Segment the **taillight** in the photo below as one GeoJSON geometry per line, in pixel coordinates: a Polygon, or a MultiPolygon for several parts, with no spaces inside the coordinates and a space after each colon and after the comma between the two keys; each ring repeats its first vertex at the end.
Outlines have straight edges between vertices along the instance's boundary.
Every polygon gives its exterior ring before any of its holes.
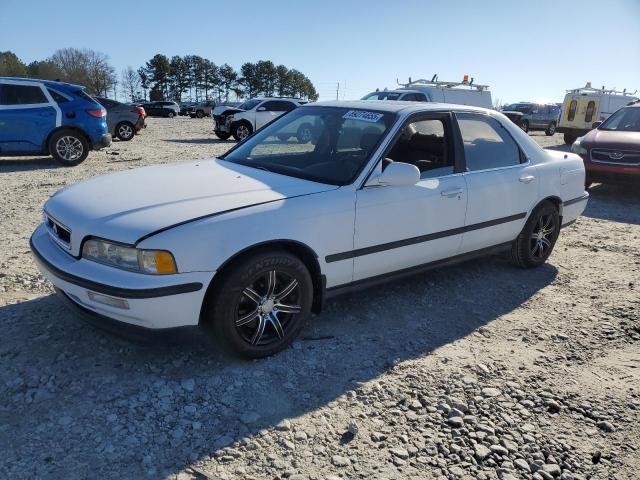
{"type": "Polygon", "coordinates": [[[86,112],[92,116],[97,118],[101,118],[107,115],[107,111],[103,108],[99,109],[87,109],[86,112]]]}
{"type": "Polygon", "coordinates": [[[136,107],[130,112],[136,113],[140,116],[144,117],[146,114],[144,108],[140,107],[136,107]]]}

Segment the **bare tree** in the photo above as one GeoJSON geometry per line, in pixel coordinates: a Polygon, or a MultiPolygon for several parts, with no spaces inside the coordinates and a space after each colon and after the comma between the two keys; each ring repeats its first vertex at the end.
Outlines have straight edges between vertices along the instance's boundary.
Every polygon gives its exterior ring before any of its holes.
{"type": "Polygon", "coordinates": [[[141,83],[140,78],[138,74],[132,67],[129,66],[122,70],[121,77],[121,87],[124,94],[127,99],[132,102],[138,100],[141,83]]]}
{"type": "Polygon", "coordinates": [[[50,60],[59,68],[65,81],[85,85],[91,93],[106,95],[108,90],[112,89],[116,80],[114,68],[109,64],[107,56],[102,53],[87,49],[66,48],[56,51],[50,60]]]}

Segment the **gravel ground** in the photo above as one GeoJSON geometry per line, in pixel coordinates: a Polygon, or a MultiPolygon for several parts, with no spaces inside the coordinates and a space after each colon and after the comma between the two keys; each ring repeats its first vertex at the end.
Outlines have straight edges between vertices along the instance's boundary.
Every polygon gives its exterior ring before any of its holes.
{"type": "MultiPolygon", "coordinates": [[[[83,324],[61,305],[31,259],[27,239],[40,220],[42,204],[56,189],[94,175],[151,164],[205,158],[224,151],[233,143],[214,140],[210,119],[149,119],[148,128],[131,142],[116,142],[73,169],[57,167],[49,158],[0,159],[0,221],[4,238],[0,256],[0,475],[5,478],[347,479],[626,479],[640,478],[640,191],[596,184],[584,216],[563,232],[548,264],[536,270],[517,270],[499,255],[436,271],[332,301],[321,316],[312,318],[294,347],[272,358],[250,362],[222,356],[200,335],[145,345],[120,339],[83,324]]],[[[560,136],[533,135],[545,147],[564,149],[560,136]]]]}

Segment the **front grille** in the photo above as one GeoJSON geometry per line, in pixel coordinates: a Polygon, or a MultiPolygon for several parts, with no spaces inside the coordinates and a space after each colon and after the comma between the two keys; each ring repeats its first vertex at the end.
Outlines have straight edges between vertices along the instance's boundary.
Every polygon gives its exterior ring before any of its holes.
{"type": "Polygon", "coordinates": [[[635,151],[608,149],[591,149],[591,161],[599,163],[604,163],[622,165],[640,165],[640,152],[635,151]]]}
{"type": "Polygon", "coordinates": [[[47,214],[45,214],[45,222],[47,227],[50,234],[56,241],[61,242],[67,247],[70,247],[71,241],[71,230],[60,223],[47,214]]]}

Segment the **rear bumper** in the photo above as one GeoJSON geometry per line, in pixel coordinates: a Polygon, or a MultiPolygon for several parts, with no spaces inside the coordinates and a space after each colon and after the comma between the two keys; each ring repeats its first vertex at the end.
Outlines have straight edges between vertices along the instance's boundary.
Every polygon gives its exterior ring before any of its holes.
{"type": "Polygon", "coordinates": [[[566,127],[562,127],[558,126],[557,128],[556,126],[556,133],[565,133],[575,135],[576,137],[580,137],[586,135],[591,129],[578,128],[566,127]]]}
{"type": "Polygon", "coordinates": [[[141,116],[138,120],[135,125],[135,131],[138,132],[144,128],[146,128],[146,123],[144,117],[141,116]]]}
{"type": "Polygon", "coordinates": [[[206,291],[205,287],[213,276],[206,272],[195,272],[172,275],[146,275],[117,269],[74,257],[65,252],[52,241],[44,225],[40,225],[31,237],[30,246],[37,266],[46,278],[71,301],[81,308],[101,317],[147,329],[160,329],[198,325],[201,307],[206,291]],[[111,303],[117,301],[118,307],[111,303]]]}
{"type": "Polygon", "coordinates": [[[99,150],[103,148],[108,147],[111,145],[112,141],[112,136],[110,133],[106,133],[101,136],[97,141],[93,143],[93,150],[99,150]]]}

